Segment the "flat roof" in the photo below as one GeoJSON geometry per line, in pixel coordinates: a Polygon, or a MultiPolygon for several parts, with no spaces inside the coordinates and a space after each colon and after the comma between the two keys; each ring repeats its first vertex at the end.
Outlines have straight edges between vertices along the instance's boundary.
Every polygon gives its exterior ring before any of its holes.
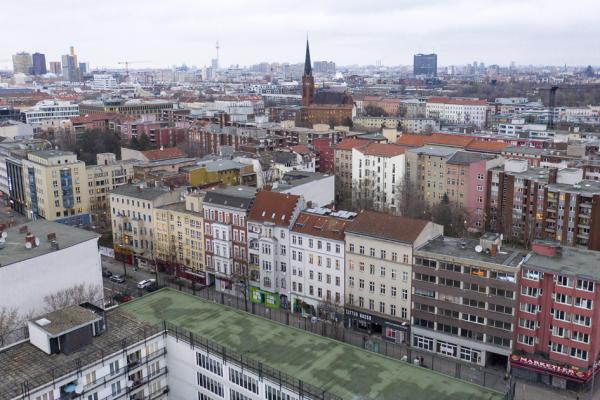
{"type": "Polygon", "coordinates": [[[161,331],[161,327],[150,324],[134,318],[118,308],[107,312],[107,330],[99,336],[93,337],[92,343],[86,346],[80,351],[70,354],[61,353],[49,355],[28,342],[18,344],[0,351],[0,370],[2,374],[0,381],[0,400],[8,400],[18,396],[22,393],[22,384],[27,381],[31,390],[46,384],[52,384],[53,377],[52,370],[57,378],[77,371],[77,360],[80,359],[87,364],[100,361],[108,355],[123,351],[123,340],[129,345],[136,341],[142,340],[144,333],[149,336],[161,331]]]}
{"type": "Polygon", "coordinates": [[[164,195],[169,193],[169,188],[165,187],[156,187],[137,184],[129,184],[116,187],[110,194],[125,196],[138,199],[151,201],[156,199],[164,195]]]}
{"type": "Polygon", "coordinates": [[[122,305],[120,309],[147,322],[157,324],[165,320],[244,355],[328,392],[346,399],[360,398],[396,400],[402,398],[417,400],[442,399],[468,400],[501,399],[502,395],[498,392],[403,362],[394,360],[356,347],[281,324],[171,289],[163,289],[122,305]]]}
{"type": "Polygon", "coordinates": [[[81,229],[55,222],[40,219],[11,227],[3,232],[7,234],[3,248],[0,249],[0,268],[8,265],[44,255],[56,251],[51,248],[50,242],[47,238],[49,234],[54,233],[59,246],[59,250],[69,247],[91,240],[97,239],[100,235],[94,232],[81,229]],[[39,239],[40,245],[29,249],[25,248],[25,237],[27,232],[21,234],[19,230],[26,225],[28,231],[39,239]]]}
{"type": "Polygon", "coordinates": [[[31,321],[52,336],[56,336],[71,330],[99,320],[102,318],[92,311],[78,305],[73,305],[36,317],[31,321]]]}
{"type": "MultiPolygon", "coordinates": [[[[570,184],[558,183],[546,185],[549,191],[556,191],[572,193],[590,196],[592,196],[600,193],[600,182],[592,180],[583,180],[575,184],[570,184]]],[[[561,172],[566,170],[564,168],[561,172]]]]}
{"type": "Polygon", "coordinates": [[[39,150],[37,151],[32,151],[30,154],[41,158],[48,159],[53,157],[72,156],[74,155],[74,153],[70,151],[52,150],[39,150]]]}
{"type": "MultiPolygon", "coordinates": [[[[600,278],[600,252],[577,248],[569,247],[561,247],[560,255],[554,256],[547,256],[538,254],[532,251],[524,262],[523,266],[544,271],[590,279],[598,281],[600,278]]],[[[542,240],[537,242],[543,243],[542,240]]]]}
{"type": "Polygon", "coordinates": [[[423,154],[432,156],[445,157],[453,154],[457,152],[457,148],[453,147],[435,146],[427,145],[429,146],[425,146],[417,148],[409,149],[408,152],[414,153],[419,155],[423,155],[423,154]]]}
{"type": "MultiPolygon", "coordinates": [[[[498,253],[494,256],[490,255],[483,251],[478,253],[475,249],[481,242],[476,239],[464,239],[444,237],[437,237],[427,242],[415,250],[415,255],[418,256],[423,252],[438,254],[443,257],[450,257],[508,266],[517,267],[521,260],[527,255],[527,251],[506,247],[501,245],[498,253]]],[[[484,234],[483,238],[486,238],[484,234]]]]}

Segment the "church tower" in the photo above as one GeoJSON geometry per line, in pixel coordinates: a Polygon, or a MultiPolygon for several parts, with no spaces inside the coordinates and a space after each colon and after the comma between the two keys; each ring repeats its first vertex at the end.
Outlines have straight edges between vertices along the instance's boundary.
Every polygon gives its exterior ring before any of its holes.
{"type": "Polygon", "coordinates": [[[312,104],[314,99],[314,78],[312,75],[312,70],[308,39],[307,38],[306,49],[305,61],[304,68],[304,73],[302,79],[302,106],[306,107],[312,104]]]}

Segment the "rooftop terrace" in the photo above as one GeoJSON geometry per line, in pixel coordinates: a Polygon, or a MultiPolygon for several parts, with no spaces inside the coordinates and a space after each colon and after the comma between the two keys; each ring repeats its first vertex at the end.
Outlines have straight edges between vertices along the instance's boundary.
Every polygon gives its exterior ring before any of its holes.
{"type": "Polygon", "coordinates": [[[164,320],[254,359],[280,371],[345,399],[363,398],[389,400],[405,399],[418,400],[440,399],[451,400],[490,400],[503,398],[500,393],[405,363],[397,361],[339,342],[312,334],[174,290],[164,289],[125,304],[119,308],[149,323],[158,323],[164,320]]]}

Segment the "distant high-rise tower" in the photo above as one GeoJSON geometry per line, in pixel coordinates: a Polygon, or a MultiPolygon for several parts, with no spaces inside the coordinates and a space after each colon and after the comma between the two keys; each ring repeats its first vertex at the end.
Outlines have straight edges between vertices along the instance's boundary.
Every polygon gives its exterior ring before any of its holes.
{"type": "Polygon", "coordinates": [[[71,55],[67,54],[62,56],[62,74],[65,80],[72,82],[76,82],[80,80],[79,79],[78,67],[76,63],[75,58],[71,55]]]}
{"type": "Polygon", "coordinates": [[[33,68],[32,58],[31,54],[25,52],[21,52],[12,56],[13,64],[13,71],[16,75],[18,73],[27,74],[31,74],[33,68]]]}
{"type": "Polygon", "coordinates": [[[46,62],[45,55],[41,53],[35,53],[32,55],[33,65],[33,74],[36,75],[43,75],[47,73],[46,62]]]}
{"type": "Polygon", "coordinates": [[[312,104],[314,99],[314,78],[312,75],[312,69],[308,39],[307,38],[306,46],[306,50],[304,68],[304,73],[302,79],[302,105],[306,107],[312,104]]]}
{"type": "Polygon", "coordinates": [[[50,72],[56,75],[61,75],[62,73],[61,62],[59,61],[50,61],[49,64],[50,72]]]}
{"type": "Polygon", "coordinates": [[[213,70],[217,70],[219,67],[219,52],[220,48],[218,40],[216,43],[215,49],[216,47],[216,58],[212,59],[211,62],[211,66],[213,70]]]}
{"type": "Polygon", "coordinates": [[[422,76],[433,77],[437,76],[437,54],[433,53],[431,54],[414,54],[414,60],[413,71],[415,76],[422,76]]]}

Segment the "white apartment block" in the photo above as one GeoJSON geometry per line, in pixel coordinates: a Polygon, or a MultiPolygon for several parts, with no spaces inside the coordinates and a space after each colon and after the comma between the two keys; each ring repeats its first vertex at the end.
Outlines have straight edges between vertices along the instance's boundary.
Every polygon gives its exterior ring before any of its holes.
{"type": "Polygon", "coordinates": [[[436,119],[442,122],[458,124],[472,124],[480,128],[484,128],[487,123],[488,102],[484,100],[474,99],[465,99],[438,97],[431,97],[427,99],[426,110],[426,118],[436,119]]]}
{"type": "Polygon", "coordinates": [[[79,398],[90,400],[144,399],[153,400],[166,399],[168,391],[165,339],[160,327],[141,322],[118,310],[106,311],[86,304],[82,306],[71,306],[40,316],[28,322],[30,339],[0,351],[0,365],[12,372],[0,379],[0,398],[9,400],[25,399],[46,400],[79,398]]]}
{"type": "Polygon", "coordinates": [[[344,211],[335,212],[324,208],[305,209],[299,216],[291,233],[291,293],[292,311],[310,315],[318,315],[326,319],[335,318],[335,312],[344,306],[345,245],[344,240],[344,230],[351,222],[356,213],[344,211]]]}
{"type": "Polygon", "coordinates": [[[98,90],[111,90],[117,88],[118,84],[117,81],[112,74],[94,74],[93,77],[92,88],[98,90]]]}
{"type": "Polygon", "coordinates": [[[352,149],[352,199],[354,204],[371,207],[378,211],[387,211],[393,214],[397,211],[398,203],[398,190],[404,179],[405,169],[405,151],[403,147],[392,144],[371,143],[366,146],[352,149]]]}
{"type": "Polygon", "coordinates": [[[249,290],[251,301],[276,308],[289,308],[290,280],[290,230],[304,206],[304,199],[298,196],[268,191],[261,191],[257,194],[249,213],[248,222],[248,240],[249,268],[250,286],[249,290]]]}
{"type": "Polygon", "coordinates": [[[33,107],[25,111],[26,123],[33,125],[39,125],[46,121],[62,120],[66,120],[80,115],[79,110],[79,104],[73,104],[67,101],[45,100],[38,103],[33,107]]]}

